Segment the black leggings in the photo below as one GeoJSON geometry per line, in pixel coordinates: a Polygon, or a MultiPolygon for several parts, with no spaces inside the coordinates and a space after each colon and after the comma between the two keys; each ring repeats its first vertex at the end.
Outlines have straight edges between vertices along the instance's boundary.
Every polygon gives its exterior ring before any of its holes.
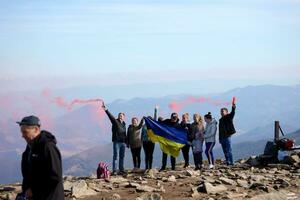
{"type": "Polygon", "coordinates": [[[153,155],[154,150],[155,146],[155,143],[154,143],[150,141],[144,141],[143,143],[143,147],[145,155],[145,168],[148,169],[152,169],[153,155]]]}
{"type": "Polygon", "coordinates": [[[137,147],[139,148],[131,148],[132,157],[133,161],[134,168],[140,168],[141,160],[141,155],[140,157],[141,151],[141,147],[137,147]]]}
{"type": "MultiPolygon", "coordinates": [[[[164,153],[163,152],[162,161],[162,169],[165,170],[166,168],[167,163],[167,159],[168,155],[164,153]]],[[[171,158],[171,162],[172,170],[175,170],[176,160],[176,158],[172,156],[170,156],[171,158]]]]}
{"type": "Polygon", "coordinates": [[[194,163],[196,168],[201,168],[202,166],[202,161],[203,163],[202,159],[203,161],[202,152],[195,152],[193,153],[194,159],[194,163]]]}
{"type": "Polygon", "coordinates": [[[182,149],[182,153],[184,158],[185,164],[185,166],[186,168],[189,164],[189,157],[190,145],[186,144],[182,149]]]}

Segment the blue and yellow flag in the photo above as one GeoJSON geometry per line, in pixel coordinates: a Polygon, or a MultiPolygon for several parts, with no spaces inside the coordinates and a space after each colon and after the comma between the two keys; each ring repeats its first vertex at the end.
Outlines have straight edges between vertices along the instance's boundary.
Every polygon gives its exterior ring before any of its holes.
{"type": "Polygon", "coordinates": [[[160,147],[163,152],[174,157],[178,157],[181,148],[184,147],[187,142],[187,130],[182,128],[177,128],[170,126],[167,125],[162,122],[158,122],[148,117],[145,120],[147,128],[147,131],[149,139],[153,142],[158,142],[160,143],[160,147]]]}

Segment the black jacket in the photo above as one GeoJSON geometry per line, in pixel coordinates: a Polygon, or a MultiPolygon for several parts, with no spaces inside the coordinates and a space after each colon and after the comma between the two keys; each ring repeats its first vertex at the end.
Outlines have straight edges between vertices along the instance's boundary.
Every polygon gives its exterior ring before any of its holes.
{"type": "Polygon", "coordinates": [[[233,120],[235,113],[235,106],[233,106],[232,109],[232,111],[228,114],[220,118],[219,123],[219,139],[225,138],[230,136],[236,133],[235,126],[234,128],[233,120]]]}
{"type": "Polygon", "coordinates": [[[179,120],[178,120],[175,122],[174,122],[170,119],[166,119],[162,122],[165,124],[176,128],[181,128],[180,123],[179,125],[179,120]]]}
{"type": "Polygon", "coordinates": [[[126,143],[127,138],[126,135],[126,123],[124,122],[121,123],[118,119],[116,119],[107,109],[106,112],[112,124],[112,141],[115,142],[119,142],[126,143]]]}
{"type": "Polygon", "coordinates": [[[30,146],[28,144],[22,156],[22,163],[21,161],[23,178],[22,189],[25,194],[27,189],[31,188],[33,195],[33,200],[64,200],[64,194],[62,174],[62,166],[61,155],[59,150],[56,145],[56,140],[54,136],[50,133],[46,131],[41,131],[41,134],[36,138],[34,140],[30,146]]]}
{"type": "Polygon", "coordinates": [[[181,127],[187,130],[187,138],[189,142],[193,142],[192,141],[194,138],[192,134],[191,128],[191,124],[189,123],[185,123],[181,122],[180,125],[181,127]]]}

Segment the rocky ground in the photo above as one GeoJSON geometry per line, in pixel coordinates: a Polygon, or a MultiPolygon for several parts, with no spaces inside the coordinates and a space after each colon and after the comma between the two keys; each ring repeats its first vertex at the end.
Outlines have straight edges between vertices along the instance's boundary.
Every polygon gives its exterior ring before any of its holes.
{"type": "MultiPolygon", "coordinates": [[[[68,176],[64,178],[64,184],[66,200],[77,199],[89,200],[104,199],[112,199],[116,200],[120,199],[137,200],[153,200],[170,199],[174,200],[191,199],[205,199],[209,200],[218,199],[246,199],[259,200],[300,199],[300,153],[297,153],[285,159],[284,163],[261,166],[256,157],[252,157],[247,160],[241,160],[232,167],[225,166],[219,160],[214,170],[204,169],[200,171],[195,171],[191,168],[184,169],[178,165],[176,171],[168,170],[160,173],[156,168],[149,171],[137,170],[139,171],[128,171],[127,175],[119,176],[112,176],[109,181],[99,180],[93,177],[70,177],[68,176]]],[[[20,184],[14,184],[12,185],[0,185],[0,199],[15,199],[16,194],[21,190],[20,184]]]]}

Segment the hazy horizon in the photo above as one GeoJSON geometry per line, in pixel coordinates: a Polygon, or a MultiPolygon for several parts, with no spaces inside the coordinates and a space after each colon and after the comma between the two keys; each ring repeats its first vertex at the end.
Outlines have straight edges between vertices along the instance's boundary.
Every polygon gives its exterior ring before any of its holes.
{"type": "Polygon", "coordinates": [[[163,90],[165,95],[188,93],[213,93],[225,91],[232,88],[266,84],[287,85],[299,84],[300,72],[300,59],[298,55],[300,49],[300,2],[292,0],[247,0],[243,1],[231,0],[196,1],[192,0],[184,1],[135,0],[113,1],[76,0],[72,1],[0,1],[0,76],[1,92],[37,90],[49,89],[91,87],[110,88],[115,93],[126,89],[128,93],[122,91],[119,98],[113,95],[106,97],[109,101],[120,98],[131,98],[145,95],[141,87],[147,91],[147,96],[156,97],[162,95],[161,88],[169,88],[163,90]]]}

